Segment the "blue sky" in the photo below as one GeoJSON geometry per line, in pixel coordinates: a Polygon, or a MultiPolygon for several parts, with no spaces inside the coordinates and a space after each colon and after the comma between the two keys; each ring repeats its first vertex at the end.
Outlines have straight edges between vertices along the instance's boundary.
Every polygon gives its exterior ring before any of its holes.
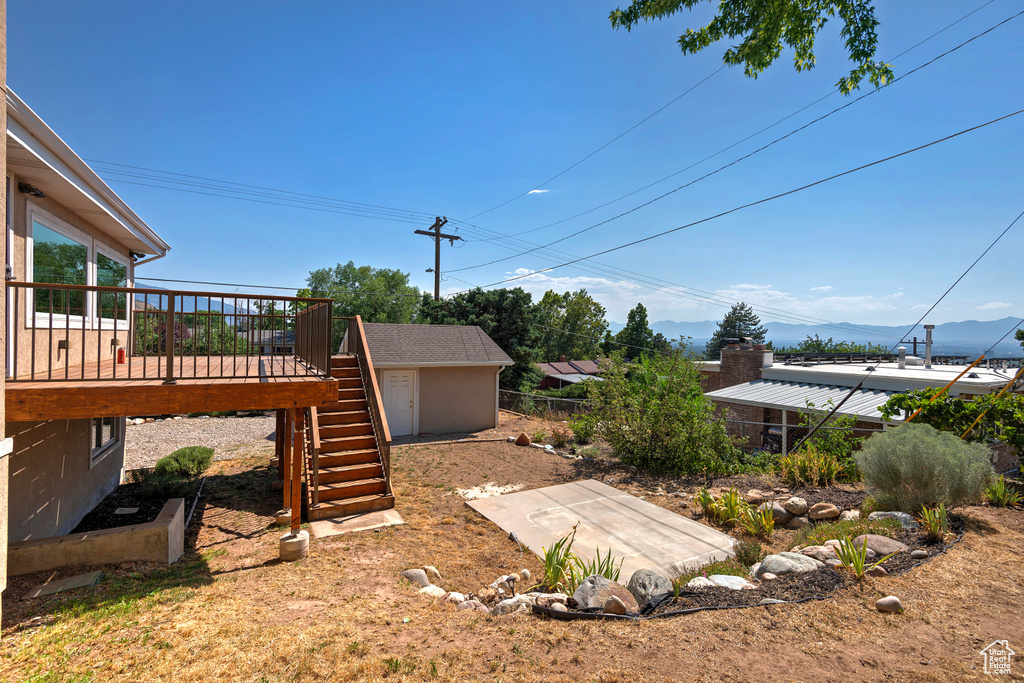
{"type": "MultiPolygon", "coordinates": [[[[922,70],[767,149],[683,190],[553,247],[477,269],[477,264],[508,257],[616,216],[716,169],[850,101],[837,93],[728,151],[720,151],[824,96],[849,69],[835,25],[819,35],[817,68],[797,74],[787,53],[757,81],[725,68],[634,130],[549,183],[544,183],[720,69],[722,46],[684,57],[673,41],[706,11],[616,32],[607,21],[614,2],[266,3],[38,2],[8,6],[8,83],[173,247],[167,258],[139,268],[136,276],[299,287],[311,270],[346,262],[401,269],[422,289],[432,290],[433,245],[412,230],[429,227],[435,214],[447,216],[466,242],[442,248],[443,293],[543,269],[718,213],[891,155],[1024,108],[1020,79],[1024,50],[1019,17],[922,70]],[[129,184],[169,184],[164,180],[116,175],[110,162],[402,210],[390,220],[297,208],[129,184]],[[592,209],[673,174],[672,178],[603,208],[592,209]]],[[[638,300],[647,306],[652,320],[718,320],[734,300],[748,301],[767,320],[898,324],[915,320],[1024,208],[1020,164],[1024,125],[1024,114],[894,161],[614,253],[515,281],[533,292],[587,288],[619,322],[638,300]]],[[[879,4],[881,58],[888,60],[977,8],[976,13],[892,62],[898,77],[1022,10],[1015,0],[921,1],[879,4]]],[[[930,322],[1024,316],[1019,267],[1024,241],[1022,219],[929,317],[930,322]]],[[[226,193],[212,183],[174,176],[194,192],[226,193]]],[[[248,198],[282,203],[261,189],[248,198]]]]}

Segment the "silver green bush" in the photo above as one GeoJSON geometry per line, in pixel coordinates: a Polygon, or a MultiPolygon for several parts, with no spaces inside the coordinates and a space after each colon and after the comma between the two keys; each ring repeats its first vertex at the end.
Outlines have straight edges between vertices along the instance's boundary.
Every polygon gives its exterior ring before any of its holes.
{"type": "Polygon", "coordinates": [[[923,506],[933,508],[943,504],[951,508],[980,501],[986,486],[994,477],[989,448],[982,444],[965,442],[949,432],[941,432],[928,425],[911,423],[873,435],[865,441],[860,452],[854,455],[868,493],[873,496],[882,510],[896,510],[917,514],[923,506]]]}

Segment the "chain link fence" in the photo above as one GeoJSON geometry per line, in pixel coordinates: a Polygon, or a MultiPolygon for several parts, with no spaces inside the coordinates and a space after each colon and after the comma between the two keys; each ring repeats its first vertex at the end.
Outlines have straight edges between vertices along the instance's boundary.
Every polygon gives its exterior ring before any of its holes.
{"type": "MultiPolygon", "coordinates": [[[[744,451],[763,451],[775,454],[788,454],[809,432],[812,427],[806,426],[772,423],[731,420],[726,419],[727,434],[740,440],[744,451]]],[[[866,438],[883,429],[881,424],[874,425],[862,422],[853,427],[821,427],[816,434],[824,432],[856,438],[866,438]]]]}
{"type": "Polygon", "coordinates": [[[569,416],[580,413],[586,413],[590,411],[590,403],[583,399],[560,398],[530,393],[525,393],[506,390],[499,390],[499,408],[513,412],[550,419],[564,419],[569,416]]]}

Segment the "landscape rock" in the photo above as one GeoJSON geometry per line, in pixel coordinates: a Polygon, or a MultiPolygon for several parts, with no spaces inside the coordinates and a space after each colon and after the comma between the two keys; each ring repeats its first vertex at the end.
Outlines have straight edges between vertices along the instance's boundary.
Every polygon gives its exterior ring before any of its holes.
{"type": "Polygon", "coordinates": [[[523,432],[515,439],[515,444],[519,446],[527,446],[531,445],[532,441],[529,435],[523,432]]]}
{"type": "Polygon", "coordinates": [[[484,613],[489,613],[490,611],[484,604],[477,600],[467,600],[457,605],[457,609],[462,610],[472,610],[484,613]]]}
{"type": "Polygon", "coordinates": [[[520,577],[525,584],[531,580],[531,574],[529,570],[524,568],[519,573],[520,577]]]}
{"type": "Polygon", "coordinates": [[[837,506],[828,503],[817,503],[809,508],[808,513],[808,517],[812,520],[818,520],[833,519],[839,517],[841,513],[837,506]]]}
{"type": "Polygon", "coordinates": [[[781,526],[787,524],[794,516],[790,513],[778,502],[770,501],[759,505],[757,509],[760,511],[767,509],[771,509],[773,514],[776,526],[781,526]]]}
{"type": "Polygon", "coordinates": [[[895,511],[877,511],[871,513],[868,517],[869,520],[885,519],[895,519],[900,522],[901,527],[905,529],[916,529],[921,526],[914,517],[908,513],[895,511]]]}
{"type": "Polygon", "coordinates": [[[831,546],[808,546],[799,551],[804,555],[811,557],[821,562],[825,562],[830,559],[838,559],[838,556],[835,547],[831,546]]]}
{"type": "Polygon", "coordinates": [[[873,551],[879,556],[889,555],[891,554],[908,551],[909,547],[902,543],[893,539],[887,537],[871,534],[867,534],[856,537],[853,541],[855,547],[862,547],[866,539],[867,542],[867,548],[873,551]]]}
{"type": "Polygon", "coordinates": [[[510,614],[518,611],[522,608],[529,610],[535,602],[535,598],[530,595],[522,594],[517,596],[503,600],[497,603],[489,612],[493,615],[501,615],[510,614]]]}
{"type": "Polygon", "coordinates": [[[431,583],[427,576],[426,572],[422,569],[418,568],[411,568],[400,573],[402,577],[421,587],[431,586],[431,583]]]}
{"type": "Polygon", "coordinates": [[[774,492],[770,491],[764,491],[757,489],[749,489],[744,496],[744,500],[749,504],[754,505],[758,505],[765,502],[771,498],[774,492]]]}
{"type": "Polygon", "coordinates": [[[764,605],[773,604],[785,604],[786,601],[772,598],[763,598],[758,604],[764,605]]]}
{"type": "Polygon", "coordinates": [[[901,602],[898,597],[890,595],[876,601],[875,606],[877,610],[881,612],[898,613],[902,613],[904,609],[901,602]]]}
{"type": "Polygon", "coordinates": [[[728,588],[734,590],[747,590],[756,588],[756,586],[748,581],[743,577],[731,575],[712,575],[707,578],[716,586],[728,588]]]}
{"type": "Polygon", "coordinates": [[[916,559],[924,559],[930,556],[927,551],[922,549],[913,550],[910,554],[911,558],[916,559]]]}
{"type": "Polygon", "coordinates": [[[479,600],[488,603],[493,601],[498,595],[497,590],[493,587],[488,586],[484,588],[479,591],[478,596],[479,600]]]}
{"type": "Polygon", "coordinates": [[[563,604],[568,601],[568,595],[563,593],[531,593],[530,596],[534,597],[535,604],[542,607],[552,607],[556,604],[560,603],[563,604]]]}
{"type": "Polygon", "coordinates": [[[622,615],[626,614],[627,610],[625,603],[616,596],[612,595],[606,601],[603,607],[603,611],[609,614],[622,615]]]}
{"type": "Polygon", "coordinates": [[[627,589],[634,597],[638,605],[645,605],[651,597],[673,591],[670,581],[650,569],[641,569],[634,572],[627,584],[627,589]]]}
{"type": "Polygon", "coordinates": [[[761,561],[753,578],[759,578],[765,573],[770,573],[781,576],[793,573],[801,573],[813,571],[824,566],[822,562],[799,553],[785,552],[777,554],[769,555],[761,561]]]}
{"type": "Polygon", "coordinates": [[[795,517],[786,524],[787,529],[795,530],[799,530],[812,525],[812,522],[805,517],[795,517]]]}
{"type": "Polygon", "coordinates": [[[828,547],[837,548],[842,544],[838,539],[831,539],[821,545],[828,547]]]}
{"type": "Polygon", "coordinates": [[[883,577],[889,575],[887,571],[881,566],[877,566],[872,568],[865,571],[865,575],[873,577],[883,577]]]}
{"type": "Polygon", "coordinates": [[[424,566],[423,569],[429,579],[431,583],[440,583],[442,579],[440,574],[436,567],[432,566],[424,566]]]}
{"type": "Polygon", "coordinates": [[[567,612],[568,608],[564,604],[560,603],[554,603],[550,605],[550,609],[560,612],[567,612]]]}
{"type": "Polygon", "coordinates": [[[594,575],[587,578],[582,582],[572,596],[576,601],[581,609],[596,608],[602,608],[609,597],[616,596],[626,605],[628,611],[635,612],[639,611],[639,606],[631,593],[622,585],[603,577],[594,575]]]}
{"type": "Polygon", "coordinates": [[[775,574],[768,572],[761,575],[761,581],[769,581],[774,580],[778,578],[775,574]]]}
{"type": "Polygon", "coordinates": [[[826,566],[827,565],[834,568],[842,566],[842,562],[838,559],[830,559],[825,562],[826,566]]]}
{"type": "Polygon", "coordinates": [[[438,586],[428,585],[428,586],[421,588],[419,592],[420,595],[434,599],[443,598],[447,596],[447,591],[438,586]]]}
{"type": "Polygon", "coordinates": [[[457,605],[467,601],[466,595],[458,592],[451,592],[446,595],[446,600],[457,605]]]}
{"type": "Polygon", "coordinates": [[[686,588],[695,588],[714,587],[717,585],[707,577],[698,576],[692,579],[686,584],[686,588]]]}
{"type": "Polygon", "coordinates": [[[839,518],[840,521],[848,521],[859,520],[861,516],[860,510],[847,510],[841,512],[839,518]]]}
{"type": "Polygon", "coordinates": [[[798,517],[807,514],[809,507],[805,500],[802,498],[795,496],[788,499],[783,505],[784,509],[791,514],[798,517]]]}

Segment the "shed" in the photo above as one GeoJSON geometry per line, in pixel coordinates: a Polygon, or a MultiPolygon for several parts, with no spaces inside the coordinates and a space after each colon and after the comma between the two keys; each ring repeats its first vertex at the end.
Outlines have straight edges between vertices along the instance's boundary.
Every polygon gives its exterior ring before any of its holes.
{"type": "Polygon", "coordinates": [[[365,338],[376,372],[389,428],[393,436],[432,433],[469,432],[496,427],[498,422],[498,377],[502,369],[513,364],[512,359],[478,326],[423,325],[413,324],[363,323],[365,338]]]}

